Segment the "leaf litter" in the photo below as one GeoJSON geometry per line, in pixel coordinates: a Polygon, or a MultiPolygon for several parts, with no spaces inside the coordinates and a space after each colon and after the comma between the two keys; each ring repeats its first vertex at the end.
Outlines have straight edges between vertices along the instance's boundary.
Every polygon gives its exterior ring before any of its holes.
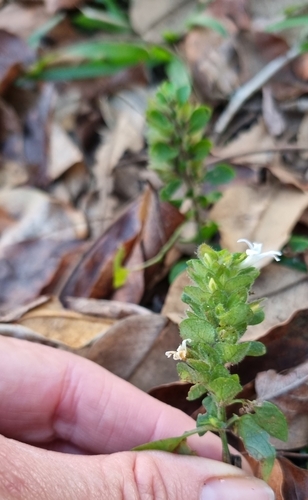
{"type": "Polygon", "coordinates": [[[164,351],[180,343],[178,325],[185,315],[186,307],[180,300],[182,289],[189,281],[184,271],[169,285],[167,276],[177,260],[187,260],[195,253],[196,245],[192,242],[173,245],[161,259],[154,260],[185,220],[178,208],[160,200],[158,193],[161,182],[149,167],[145,112],[149,98],[165,74],[163,59],[147,62],[142,44],[150,42],[166,47],[164,40],[170,40],[191,73],[195,101],[213,106],[213,118],[206,132],[213,143],[210,156],[205,160],[205,168],[225,162],[234,167],[237,176],[227,185],[218,186],[222,196],[205,213],[207,221],[213,221],[220,227],[212,242],[233,251],[243,250],[236,240],[243,238],[264,243],[264,249],[283,250],[282,266],[264,260],[260,276],[253,289],[254,299],[264,296],[265,322],[255,327],[249,327],[244,339],[262,339],[268,349],[264,358],[245,360],[233,369],[240,375],[246,394],[262,399],[270,386],[270,399],[282,408],[289,421],[290,435],[288,443],[275,443],[279,451],[270,480],[278,499],[306,498],[307,472],[299,450],[308,446],[306,409],[308,396],[306,331],[308,304],[307,275],[308,249],[292,252],[288,243],[292,234],[308,239],[307,156],[308,95],[307,54],[298,55],[295,50],[300,34],[299,28],[271,33],[267,30],[291,3],[286,0],[266,2],[238,0],[216,0],[206,9],[195,1],[157,0],[150,15],[147,1],[133,0],[127,11],[102,12],[95,3],[84,7],[77,16],[74,1],[52,0],[39,5],[7,4],[0,11],[0,334],[14,336],[68,350],[96,362],[156,397],[191,414],[196,415],[198,404],[186,401],[187,386],[178,382],[175,365],[165,360],[164,351]],[[74,57],[64,63],[63,52],[78,42],[100,41],[128,43],[131,25],[142,46],[138,58],[129,61],[130,66],[108,66],[95,54],[77,51],[79,66],[74,66],[74,57]],[[122,248],[122,263],[129,271],[126,283],[117,289],[113,283],[114,264],[118,256],[122,248]],[[291,58],[283,60],[285,54],[293,50],[291,58]],[[278,64],[273,74],[268,70],[278,64]]]}

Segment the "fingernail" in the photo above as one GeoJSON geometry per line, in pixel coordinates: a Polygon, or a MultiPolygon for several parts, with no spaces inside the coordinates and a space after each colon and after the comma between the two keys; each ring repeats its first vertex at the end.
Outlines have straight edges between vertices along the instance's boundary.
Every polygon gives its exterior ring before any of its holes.
{"type": "Polygon", "coordinates": [[[275,500],[275,495],[271,488],[264,482],[256,478],[248,477],[238,477],[211,478],[207,481],[202,490],[200,500],[271,500],[275,500]]]}

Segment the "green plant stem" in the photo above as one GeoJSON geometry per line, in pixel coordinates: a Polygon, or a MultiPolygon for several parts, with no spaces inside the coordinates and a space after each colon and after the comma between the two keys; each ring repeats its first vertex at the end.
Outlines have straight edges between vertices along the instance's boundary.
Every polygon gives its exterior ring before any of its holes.
{"type": "MultiPolygon", "coordinates": [[[[226,429],[222,429],[219,431],[219,435],[221,439],[222,443],[222,460],[224,463],[231,464],[231,456],[227,439],[227,436],[226,429]]],[[[226,423],[226,411],[225,407],[220,407],[219,410],[219,416],[221,421],[225,423],[226,423]]]]}
{"type": "Polygon", "coordinates": [[[224,463],[231,464],[231,456],[228,443],[227,438],[226,430],[222,430],[218,432],[222,442],[222,460],[224,463]]]}
{"type": "Polygon", "coordinates": [[[164,257],[167,252],[169,251],[179,238],[182,231],[185,223],[183,223],[177,228],[171,237],[167,242],[161,249],[157,254],[157,255],[150,259],[146,261],[142,264],[129,269],[130,272],[134,272],[142,270],[160,262],[164,257]]]}

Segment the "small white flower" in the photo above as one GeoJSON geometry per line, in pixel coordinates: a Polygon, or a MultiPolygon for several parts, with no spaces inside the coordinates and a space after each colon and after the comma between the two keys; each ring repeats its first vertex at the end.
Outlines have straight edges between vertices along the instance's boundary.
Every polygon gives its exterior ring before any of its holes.
{"type": "Polygon", "coordinates": [[[277,261],[279,261],[282,254],[280,251],[272,251],[262,252],[262,244],[254,242],[252,243],[246,239],[239,239],[238,242],[243,242],[247,244],[249,248],[246,251],[247,258],[239,266],[243,268],[253,266],[258,267],[256,264],[261,260],[266,257],[273,257],[277,261]]]}
{"type": "Polygon", "coordinates": [[[186,346],[187,342],[192,342],[192,340],[190,339],[185,339],[177,349],[177,351],[169,351],[165,352],[165,354],[168,358],[172,356],[174,360],[180,360],[185,361],[187,356],[187,350],[186,346]]]}

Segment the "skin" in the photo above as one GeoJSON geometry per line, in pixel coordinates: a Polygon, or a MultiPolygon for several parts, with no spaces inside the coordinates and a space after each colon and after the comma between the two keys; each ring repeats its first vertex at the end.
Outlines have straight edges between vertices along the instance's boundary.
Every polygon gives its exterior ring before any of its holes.
{"type": "Polygon", "coordinates": [[[164,500],[199,499],[204,485],[210,480],[225,477],[243,479],[250,473],[246,466],[246,471],[221,463],[221,448],[219,438],[209,433],[201,438],[194,436],[190,438],[190,444],[198,453],[199,457],[184,457],[161,452],[129,452],[132,447],[149,441],[178,435],[195,427],[195,422],[182,412],[156,400],[95,364],[72,354],[29,342],[0,336],[0,434],[0,498],[30,500],[61,499],[88,500],[101,499],[116,500],[155,499],[164,500]]]}

